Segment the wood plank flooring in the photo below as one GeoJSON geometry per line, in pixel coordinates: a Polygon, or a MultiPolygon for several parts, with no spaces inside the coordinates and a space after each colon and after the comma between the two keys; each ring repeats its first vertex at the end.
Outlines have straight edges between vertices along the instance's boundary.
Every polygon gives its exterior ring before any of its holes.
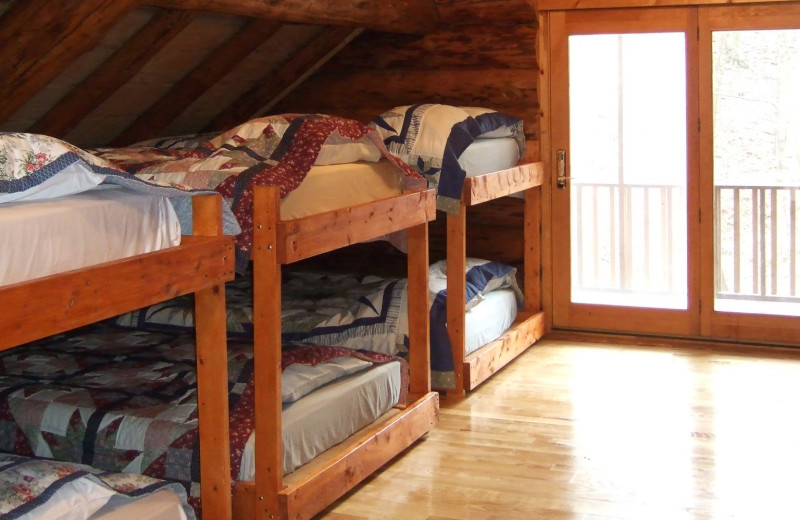
{"type": "Polygon", "coordinates": [[[717,519],[768,520],[800,519],[800,350],[719,347],[621,346],[544,339],[463,400],[443,399],[440,425],[392,463],[317,517],[328,520],[478,520],[602,520],[717,519]]]}

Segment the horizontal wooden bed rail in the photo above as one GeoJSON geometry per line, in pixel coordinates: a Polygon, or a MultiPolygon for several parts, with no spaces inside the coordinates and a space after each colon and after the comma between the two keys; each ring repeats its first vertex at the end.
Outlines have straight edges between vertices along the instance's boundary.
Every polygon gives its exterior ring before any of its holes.
{"type": "Polygon", "coordinates": [[[333,250],[348,245],[378,238],[388,233],[402,230],[435,219],[435,198],[432,190],[410,190],[401,195],[377,201],[317,214],[311,216],[280,222],[277,232],[278,250],[278,261],[283,264],[291,263],[333,250]],[[342,233],[346,234],[346,244],[342,243],[342,233]]]}
{"type": "Polygon", "coordinates": [[[234,253],[232,237],[204,237],[184,236],[181,245],[155,252],[15,284],[0,288],[0,301],[15,303],[4,307],[2,321],[3,333],[0,337],[0,350],[109,318],[125,312],[197,290],[198,284],[195,274],[202,274],[206,287],[221,284],[234,277],[234,253]],[[114,294],[112,299],[104,298],[103,294],[114,294]]]}
{"type": "Polygon", "coordinates": [[[462,201],[468,206],[472,206],[507,195],[520,192],[533,187],[541,186],[544,176],[543,162],[519,164],[508,169],[477,176],[465,178],[465,184],[462,194],[462,201]]]}
{"type": "Polygon", "coordinates": [[[480,349],[471,355],[466,356],[463,369],[466,388],[473,389],[538,341],[544,334],[545,327],[544,312],[538,312],[534,314],[519,313],[515,322],[502,336],[485,347],[480,349]]]}
{"type": "MultiPolygon", "coordinates": [[[[369,426],[345,442],[344,451],[337,446],[324,453],[311,463],[315,465],[314,471],[305,471],[301,468],[284,478],[284,487],[279,493],[280,513],[277,518],[284,520],[307,520],[352,489],[367,477],[386,463],[387,454],[398,454],[408,447],[438,424],[439,416],[438,393],[429,392],[383,422],[369,426]]],[[[254,519],[257,500],[254,482],[238,481],[234,488],[233,516],[235,520],[254,519]]]]}

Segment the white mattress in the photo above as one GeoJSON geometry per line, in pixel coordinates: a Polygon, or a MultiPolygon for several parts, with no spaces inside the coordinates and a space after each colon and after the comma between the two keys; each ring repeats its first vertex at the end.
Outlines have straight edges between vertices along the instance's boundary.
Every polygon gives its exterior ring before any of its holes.
{"type": "Polygon", "coordinates": [[[168,199],[140,193],[118,186],[104,185],[82,193],[46,200],[0,204],[0,285],[1,286],[179,245],[181,236],[180,224],[168,199]]]}
{"type": "MultiPolygon", "coordinates": [[[[400,393],[400,363],[391,362],[331,383],[289,405],[284,405],[282,416],[283,472],[288,474],[326,450],[341,442],[357,431],[373,422],[397,404],[400,393]]],[[[243,454],[239,480],[252,481],[255,473],[254,438],[251,434],[243,454]]]]}
{"type": "Polygon", "coordinates": [[[281,200],[280,206],[281,220],[288,220],[390,197],[402,193],[403,179],[402,171],[386,159],[376,162],[365,162],[320,166],[313,166],[300,185],[281,200]]]}
{"type": "Polygon", "coordinates": [[[468,177],[480,175],[510,168],[517,164],[521,158],[519,154],[519,147],[515,139],[511,137],[504,138],[494,138],[476,139],[462,154],[458,160],[459,165],[465,170],[468,177]]]}
{"type": "Polygon", "coordinates": [[[509,289],[500,289],[485,294],[482,301],[467,311],[465,315],[465,346],[467,355],[471,353],[500,337],[512,324],[517,314],[517,302],[514,292],[509,289]]]}

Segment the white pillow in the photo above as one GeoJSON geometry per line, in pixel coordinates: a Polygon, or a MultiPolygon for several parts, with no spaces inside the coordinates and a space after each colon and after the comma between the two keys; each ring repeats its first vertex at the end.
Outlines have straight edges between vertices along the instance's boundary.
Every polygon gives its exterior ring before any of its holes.
{"type": "Polygon", "coordinates": [[[281,379],[282,387],[282,403],[291,403],[324,385],[341,377],[347,376],[372,366],[371,362],[350,356],[344,356],[314,365],[294,364],[290,365],[283,371],[281,379]]]}

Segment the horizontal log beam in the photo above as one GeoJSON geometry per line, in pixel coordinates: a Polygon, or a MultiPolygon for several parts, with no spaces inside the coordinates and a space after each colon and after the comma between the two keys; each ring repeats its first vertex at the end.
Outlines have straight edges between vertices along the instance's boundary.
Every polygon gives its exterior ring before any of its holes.
{"type": "Polygon", "coordinates": [[[193,10],[260,18],[285,22],[360,27],[385,32],[423,34],[431,32],[438,24],[438,12],[434,0],[393,0],[362,2],[344,2],[338,0],[144,0],[146,4],[164,8],[193,10]]]}

